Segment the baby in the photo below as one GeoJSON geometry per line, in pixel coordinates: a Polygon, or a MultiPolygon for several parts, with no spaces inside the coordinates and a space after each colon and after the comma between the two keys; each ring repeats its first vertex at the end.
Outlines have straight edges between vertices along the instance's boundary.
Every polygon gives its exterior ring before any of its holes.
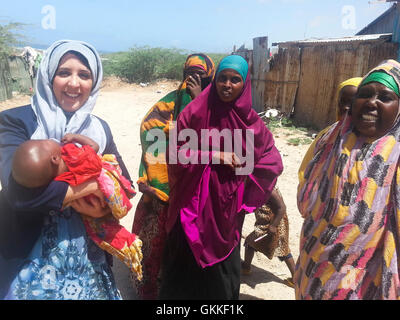
{"type": "MultiPolygon", "coordinates": [[[[63,146],[52,140],[30,140],[23,143],[17,148],[12,161],[12,175],[15,181],[26,188],[34,188],[46,186],[53,180],[64,181],[74,186],[82,183],[90,179],[96,179],[105,199],[99,199],[103,205],[107,203],[113,213],[101,218],[94,218],[82,215],[87,233],[92,240],[104,250],[117,257],[130,267],[140,281],[142,277],[141,263],[142,255],[141,250],[142,242],[136,235],[129,232],[119,224],[119,219],[125,216],[132,206],[129,200],[136,194],[129,181],[123,176],[114,155],[106,155],[102,157],[97,154],[99,147],[97,143],[88,137],[77,134],[67,134],[62,139],[63,146]],[[79,143],[81,147],[77,146],[73,143],[79,143]]],[[[89,202],[94,195],[90,195],[84,198],[89,202]]]]}
{"type": "MultiPolygon", "coordinates": [[[[48,185],[53,179],[62,174],[69,171],[68,167],[62,157],[62,148],[56,141],[49,139],[45,140],[29,140],[23,143],[17,148],[12,161],[12,175],[15,181],[24,187],[31,188],[42,187],[48,185]]],[[[73,143],[77,143],[83,146],[88,146],[92,148],[95,153],[98,153],[99,147],[97,143],[88,137],[78,134],[66,134],[61,141],[64,144],[73,143]]]]}

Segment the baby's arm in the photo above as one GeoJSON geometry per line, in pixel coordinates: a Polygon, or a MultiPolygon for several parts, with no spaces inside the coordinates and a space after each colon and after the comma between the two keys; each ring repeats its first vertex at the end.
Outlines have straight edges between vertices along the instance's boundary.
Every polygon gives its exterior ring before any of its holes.
{"type": "Polygon", "coordinates": [[[95,141],[88,137],[80,134],[75,134],[67,133],[61,140],[61,141],[63,144],[70,143],[78,143],[82,145],[88,145],[94,149],[96,153],[99,151],[99,146],[95,141]]]}

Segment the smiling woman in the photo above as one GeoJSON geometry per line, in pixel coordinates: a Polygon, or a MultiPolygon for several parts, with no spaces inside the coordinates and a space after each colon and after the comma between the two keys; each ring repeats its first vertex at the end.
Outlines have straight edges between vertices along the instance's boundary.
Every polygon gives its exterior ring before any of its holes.
{"type": "Polygon", "coordinates": [[[53,91],[56,99],[63,110],[67,112],[73,112],[79,109],[88,99],[92,89],[93,79],[87,60],[79,53],[70,52],[64,55],[59,64],[59,66],[53,80],[53,91]]]}
{"type": "Polygon", "coordinates": [[[40,66],[37,78],[37,90],[29,105],[7,110],[0,113],[0,180],[3,188],[0,193],[0,299],[24,300],[43,299],[61,300],[68,299],[121,299],[121,295],[116,287],[108,255],[91,240],[85,228],[83,215],[94,217],[105,216],[109,211],[109,207],[102,207],[100,202],[87,202],[78,200],[101,189],[94,178],[76,186],[64,181],[52,181],[46,186],[35,188],[27,188],[21,185],[10,175],[13,156],[19,146],[26,141],[48,139],[59,142],[64,138],[66,133],[78,133],[89,137],[99,145],[99,154],[114,154],[124,176],[131,180],[114,142],[110,128],[105,121],[91,114],[99,92],[103,74],[100,56],[92,46],[80,41],[62,40],[56,42],[47,49],[40,66]]]}
{"type": "Polygon", "coordinates": [[[296,299],[399,299],[400,285],[398,252],[400,223],[397,218],[400,213],[400,191],[398,187],[400,180],[400,129],[399,104],[400,64],[392,59],[383,62],[365,76],[359,87],[350,113],[330,127],[312,143],[299,169],[298,208],[305,220],[302,228],[300,242],[300,253],[295,272],[296,299]]]}
{"type": "Polygon", "coordinates": [[[393,77],[383,72],[376,71],[372,73],[362,82],[355,99],[352,109],[352,116],[354,125],[358,132],[368,137],[379,138],[385,134],[393,125],[397,119],[399,114],[399,90],[393,77]]]}

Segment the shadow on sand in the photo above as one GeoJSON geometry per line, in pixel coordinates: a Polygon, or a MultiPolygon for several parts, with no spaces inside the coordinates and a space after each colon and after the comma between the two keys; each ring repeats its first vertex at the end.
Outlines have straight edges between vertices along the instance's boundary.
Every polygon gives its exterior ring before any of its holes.
{"type": "Polygon", "coordinates": [[[275,282],[283,284],[285,284],[285,281],[272,273],[265,270],[256,266],[252,265],[251,268],[251,273],[247,275],[245,275],[241,274],[241,283],[244,283],[254,289],[256,285],[262,283],[275,282]]]}

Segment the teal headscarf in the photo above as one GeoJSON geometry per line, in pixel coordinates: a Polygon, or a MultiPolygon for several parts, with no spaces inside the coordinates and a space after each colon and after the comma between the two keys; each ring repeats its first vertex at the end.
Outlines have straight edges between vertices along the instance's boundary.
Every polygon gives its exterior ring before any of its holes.
{"type": "Polygon", "coordinates": [[[242,57],[238,55],[230,55],[222,59],[218,67],[216,74],[225,69],[232,69],[238,72],[241,76],[243,80],[244,81],[245,81],[247,76],[248,70],[248,64],[246,60],[242,57]]]}
{"type": "Polygon", "coordinates": [[[360,86],[373,82],[377,82],[382,84],[393,91],[399,96],[400,96],[399,88],[395,80],[392,76],[387,73],[383,71],[376,71],[371,73],[364,79],[360,85],[360,86]]]}

